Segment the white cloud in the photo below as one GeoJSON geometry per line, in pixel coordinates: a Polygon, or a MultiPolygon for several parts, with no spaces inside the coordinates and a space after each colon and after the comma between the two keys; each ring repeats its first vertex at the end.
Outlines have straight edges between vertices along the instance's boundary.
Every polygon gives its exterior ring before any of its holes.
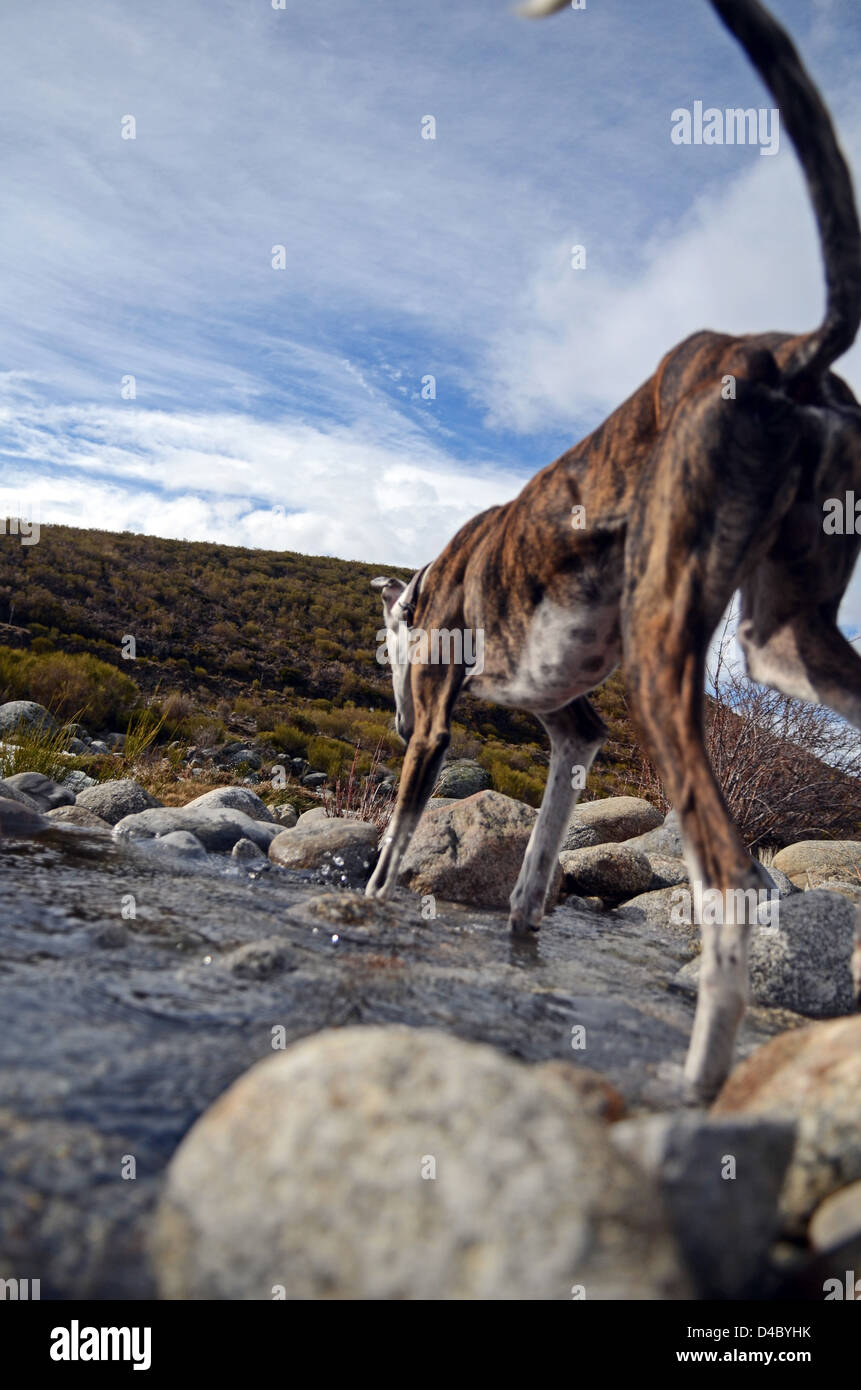
{"type": "MultiPolygon", "coordinates": [[[[415,565],[435,554],[471,513],[508,498],[545,460],[548,435],[575,438],[624,399],[673,343],[702,325],[737,331],[814,324],[821,310],[821,272],[805,194],[789,147],[776,158],[670,145],[669,111],[695,97],[760,105],[762,88],[705,3],[691,7],[608,5],[534,26],[513,21],[503,0],[436,0],[434,5],[335,0],[276,11],[263,4],[90,0],[85,26],[72,7],[52,6],[49,43],[40,6],[14,7],[5,19],[0,111],[4,132],[4,254],[0,264],[0,360],[14,366],[3,391],[4,484],[42,492],[46,518],[415,565]],[[425,370],[439,376],[439,399],[420,414],[415,385],[425,370]],[[567,250],[581,239],[588,246],[589,270],[570,271],[567,250]],[[130,371],[138,378],[138,402],[119,403],[119,378],[130,371]],[[137,141],[120,141],[120,119],[129,112],[138,119],[137,141]],[[287,272],[268,267],[273,243],[288,247],[287,272]],[[420,118],[435,113],[438,140],[421,141],[420,118]]],[[[806,2],[779,0],[780,10],[808,46],[857,166],[861,160],[861,112],[853,90],[857,37],[850,0],[810,16],[806,2]]],[[[861,627],[860,578],[849,609],[861,627]]],[[[847,362],[857,384],[858,351],[847,362]]]]}
{"type": "Polygon", "coordinates": [[[478,511],[517,493],[523,480],[502,469],[465,470],[455,457],[433,448],[405,427],[400,440],[393,436],[393,420],[325,430],[288,417],[269,423],[236,413],[196,415],[116,407],[48,406],[37,398],[24,402],[19,378],[14,422],[7,418],[10,436],[3,488],[38,507],[41,521],[262,547],[418,566],[438,552],[462,523],[478,511]]]}
{"type": "MultiPolygon", "coordinates": [[[[735,334],[773,330],[801,331],[821,321],[824,305],[824,283],[820,252],[805,187],[788,140],[776,159],[750,158],[748,169],[720,189],[700,196],[677,229],[664,228],[644,247],[640,262],[630,262],[624,277],[605,268],[610,257],[602,244],[588,248],[586,269],[571,269],[566,247],[551,248],[520,298],[515,316],[491,341],[479,390],[494,424],[524,431],[607,414],[653,372],[664,352],[702,327],[735,334]]],[[[843,133],[847,154],[861,175],[861,105],[855,122],[843,133]]],[[[686,158],[696,168],[708,163],[714,147],[668,147],[667,160],[686,158]]],[[[857,344],[837,368],[861,392],[861,345],[857,344]]]]}

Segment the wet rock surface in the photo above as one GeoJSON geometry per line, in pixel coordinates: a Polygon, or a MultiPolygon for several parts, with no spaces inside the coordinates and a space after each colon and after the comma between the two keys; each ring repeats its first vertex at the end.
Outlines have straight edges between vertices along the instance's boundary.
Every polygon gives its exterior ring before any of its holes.
{"type": "Polygon", "coordinates": [[[289,869],[302,870],[316,870],[328,876],[335,885],[360,887],[368,880],[378,857],[379,831],[369,823],[351,819],[324,817],[301,822],[292,828],[280,830],[269,846],[269,858],[275,863],[289,869]]]}
{"type": "MultiPolygon", "coordinates": [[[[330,889],[323,874],[213,858],[187,865],[153,852],[153,843],[122,840],[48,820],[38,839],[4,839],[0,859],[0,1181],[0,1277],[41,1277],[43,1297],[149,1297],[155,1288],[147,1240],[167,1164],[191,1125],[241,1073],[279,1047],[326,1028],[401,1023],[492,1045],[508,1056],[528,1063],[574,1062],[602,1075],[633,1114],[676,1107],[695,999],[674,981],[691,948],[659,923],[562,905],[533,940],[512,939],[504,914],[439,902],[432,921],[421,916],[421,898],[402,889],[389,904],[330,889]]],[[[741,1055],[802,1020],[786,1010],[752,1008],[742,1026],[741,1055]]]]}

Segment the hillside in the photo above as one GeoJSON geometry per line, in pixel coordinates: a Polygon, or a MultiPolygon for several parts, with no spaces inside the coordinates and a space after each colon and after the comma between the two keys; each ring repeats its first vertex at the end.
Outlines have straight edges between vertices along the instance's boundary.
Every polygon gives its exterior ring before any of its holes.
{"type": "MultiPolygon", "coordinates": [[[[253,731],[290,755],[304,756],[333,776],[349,765],[358,743],[366,766],[380,738],[387,764],[397,772],[402,747],[393,730],[393,701],[387,669],[376,662],[379,602],[368,581],[383,571],[408,576],[409,571],[330,558],[46,525],[36,546],[22,546],[10,538],[0,548],[0,643],[44,656],[53,652],[91,654],[133,679],[142,699],[169,711],[168,733],[200,742],[253,731]],[[135,638],[136,660],[123,660],[123,639],[135,638]]],[[[495,788],[538,805],[546,778],[547,748],[542,728],[532,717],[464,697],[456,708],[451,755],[475,757],[491,772],[495,788]]],[[[596,696],[611,733],[590,777],[587,796],[637,791],[643,763],[627,718],[623,683],[617,674],[596,696]]],[[[2,699],[21,697],[7,682],[2,699]]],[[[79,709],[61,710],[68,719],[79,709]]]]}

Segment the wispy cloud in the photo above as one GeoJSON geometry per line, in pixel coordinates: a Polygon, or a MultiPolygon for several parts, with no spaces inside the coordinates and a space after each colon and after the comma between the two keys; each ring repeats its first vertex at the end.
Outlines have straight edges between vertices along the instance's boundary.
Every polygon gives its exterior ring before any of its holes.
{"type": "MultiPolygon", "coordinates": [[[[43,497],[43,518],[412,564],[430,558],[469,514],[514,494],[525,479],[616,405],[676,340],[703,325],[737,331],[814,324],[822,306],[821,270],[805,195],[789,145],[769,161],[744,148],[680,148],[669,143],[670,111],[699,99],[719,105],[762,105],[763,89],[706,4],[613,0],[533,26],[513,19],[504,0],[436,0],[434,5],[323,0],[275,11],[266,3],[91,0],[87,12],[50,0],[4,13],[0,49],[4,206],[0,245],[0,438],[3,484],[43,497]],[[570,269],[572,243],[587,246],[587,271],[570,269]],[[437,140],[420,138],[424,115],[436,117],[437,140]],[[120,139],[124,116],[135,116],[136,140],[120,139]],[[136,377],[136,399],[119,395],[126,374],[136,377]],[[283,272],[270,266],[275,244],[287,251],[283,272]],[[421,398],[425,376],[436,377],[436,399],[421,398]]],[[[861,167],[861,108],[854,90],[861,26],[856,0],[774,0],[826,90],[856,169],[861,167]]],[[[846,610],[861,625],[861,579],[846,610]]],[[[860,385],[857,352],[843,366],[860,385]]]]}

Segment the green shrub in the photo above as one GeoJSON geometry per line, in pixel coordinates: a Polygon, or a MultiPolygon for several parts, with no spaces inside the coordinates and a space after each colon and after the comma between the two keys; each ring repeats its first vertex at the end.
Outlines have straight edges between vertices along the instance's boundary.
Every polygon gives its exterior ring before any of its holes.
{"type": "Polygon", "coordinates": [[[537,776],[513,769],[498,760],[494,760],[490,768],[494,789],[503,794],[536,807],[540,805],[544,791],[545,781],[537,776]]]}
{"type": "Polygon", "coordinates": [[[131,677],[91,655],[60,652],[21,652],[8,648],[0,648],[0,696],[3,700],[28,699],[44,705],[60,719],[74,719],[95,728],[123,725],[139,699],[139,689],[131,677]]]}
{"type": "Polygon", "coordinates": [[[323,771],[332,779],[347,771],[352,763],[355,747],[337,740],[316,736],[308,741],[306,756],[313,769],[323,771]]]}

